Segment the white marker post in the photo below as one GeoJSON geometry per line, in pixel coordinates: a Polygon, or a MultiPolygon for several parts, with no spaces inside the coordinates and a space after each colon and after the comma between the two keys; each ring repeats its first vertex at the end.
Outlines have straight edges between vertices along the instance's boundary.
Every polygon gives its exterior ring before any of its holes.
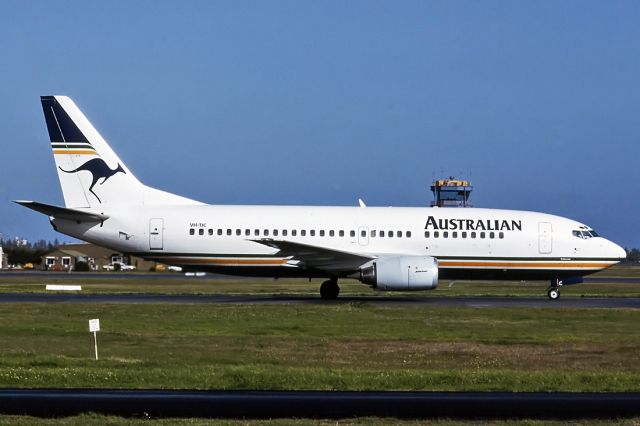
{"type": "Polygon", "coordinates": [[[94,333],[94,338],[95,359],[98,360],[97,336],[97,331],[101,330],[100,329],[100,326],[99,319],[92,319],[90,320],[89,321],[89,331],[94,333]]]}

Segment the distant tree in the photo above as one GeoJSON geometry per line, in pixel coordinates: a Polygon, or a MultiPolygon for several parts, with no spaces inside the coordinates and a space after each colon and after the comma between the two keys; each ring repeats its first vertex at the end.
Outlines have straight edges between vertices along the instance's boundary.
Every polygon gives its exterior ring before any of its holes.
{"type": "Polygon", "coordinates": [[[26,263],[41,264],[41,257],[48,251],[43,249],[34,249],[30,247],[18,247],[14,246],[6,249],[8,257],[8,262],[11,264],[24,264],[26,263]]]}
{"type": "Polygon", "coordinates": [[[636,263],[640,261],[640,250],[636,248],[634,248],[630,250],[627,250],[627,261],[636,263]]]}

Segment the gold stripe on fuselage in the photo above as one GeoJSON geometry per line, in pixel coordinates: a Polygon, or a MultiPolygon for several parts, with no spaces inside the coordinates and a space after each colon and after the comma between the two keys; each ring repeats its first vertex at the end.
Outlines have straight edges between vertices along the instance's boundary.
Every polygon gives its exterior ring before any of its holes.
{"type": "Polygon", "coordinates": [[[255,258],[257,259],[247,258],[168,258],[161,260],[166,263],[182,265],[186,264],[193,265],[210,265],[233,266],[279,266],[288,264],[288,260],[284,259],[263,259],[255,258]]]}
{"type": "Polygon", "coordinates": [[[54,148],[53,153],[57,155],[69,155],[73,154],[84,155],[97,155],[97,152],[95,150],[81,149],[55,149],[54,148]]]}

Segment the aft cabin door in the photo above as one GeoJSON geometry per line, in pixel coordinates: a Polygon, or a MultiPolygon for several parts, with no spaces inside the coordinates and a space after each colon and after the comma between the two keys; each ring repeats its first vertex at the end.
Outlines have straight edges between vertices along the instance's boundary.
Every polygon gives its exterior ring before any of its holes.
{"type": "Polygon", "coordinates": [[[151,250],[163,250],[163,218],[151,218],[149,226],[149,244],[151,250]]]}
{"type": "Polygon", "coordinates": [[[552,251],[552,224],[547,222],[539,222],[539,254],[550,254],[552,251]]]}

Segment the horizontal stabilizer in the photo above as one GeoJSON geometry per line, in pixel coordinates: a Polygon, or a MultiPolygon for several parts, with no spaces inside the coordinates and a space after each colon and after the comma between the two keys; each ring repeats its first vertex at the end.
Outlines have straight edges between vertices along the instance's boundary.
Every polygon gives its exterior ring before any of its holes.
{"type": "Polygon", "coordinates": [[[355,271],[362,265],[368,262],[374,258],[366,255],[357,254],[316,246],[281,240],[265,239],[252,240],[253,241],[279,250],[278,255],[300,261],[303,265],[297,265],[303,267],[331,272],[344,272],[355,271]]]}
{"type": "Polygon", "coordinates": [[[59,219],[71,220],[87,222],[101,222],[109,218],[107,215],[93,212],[67,208],[31,201],[15,200],[14,202],[23,206],[52,217],[59,219]]]}

